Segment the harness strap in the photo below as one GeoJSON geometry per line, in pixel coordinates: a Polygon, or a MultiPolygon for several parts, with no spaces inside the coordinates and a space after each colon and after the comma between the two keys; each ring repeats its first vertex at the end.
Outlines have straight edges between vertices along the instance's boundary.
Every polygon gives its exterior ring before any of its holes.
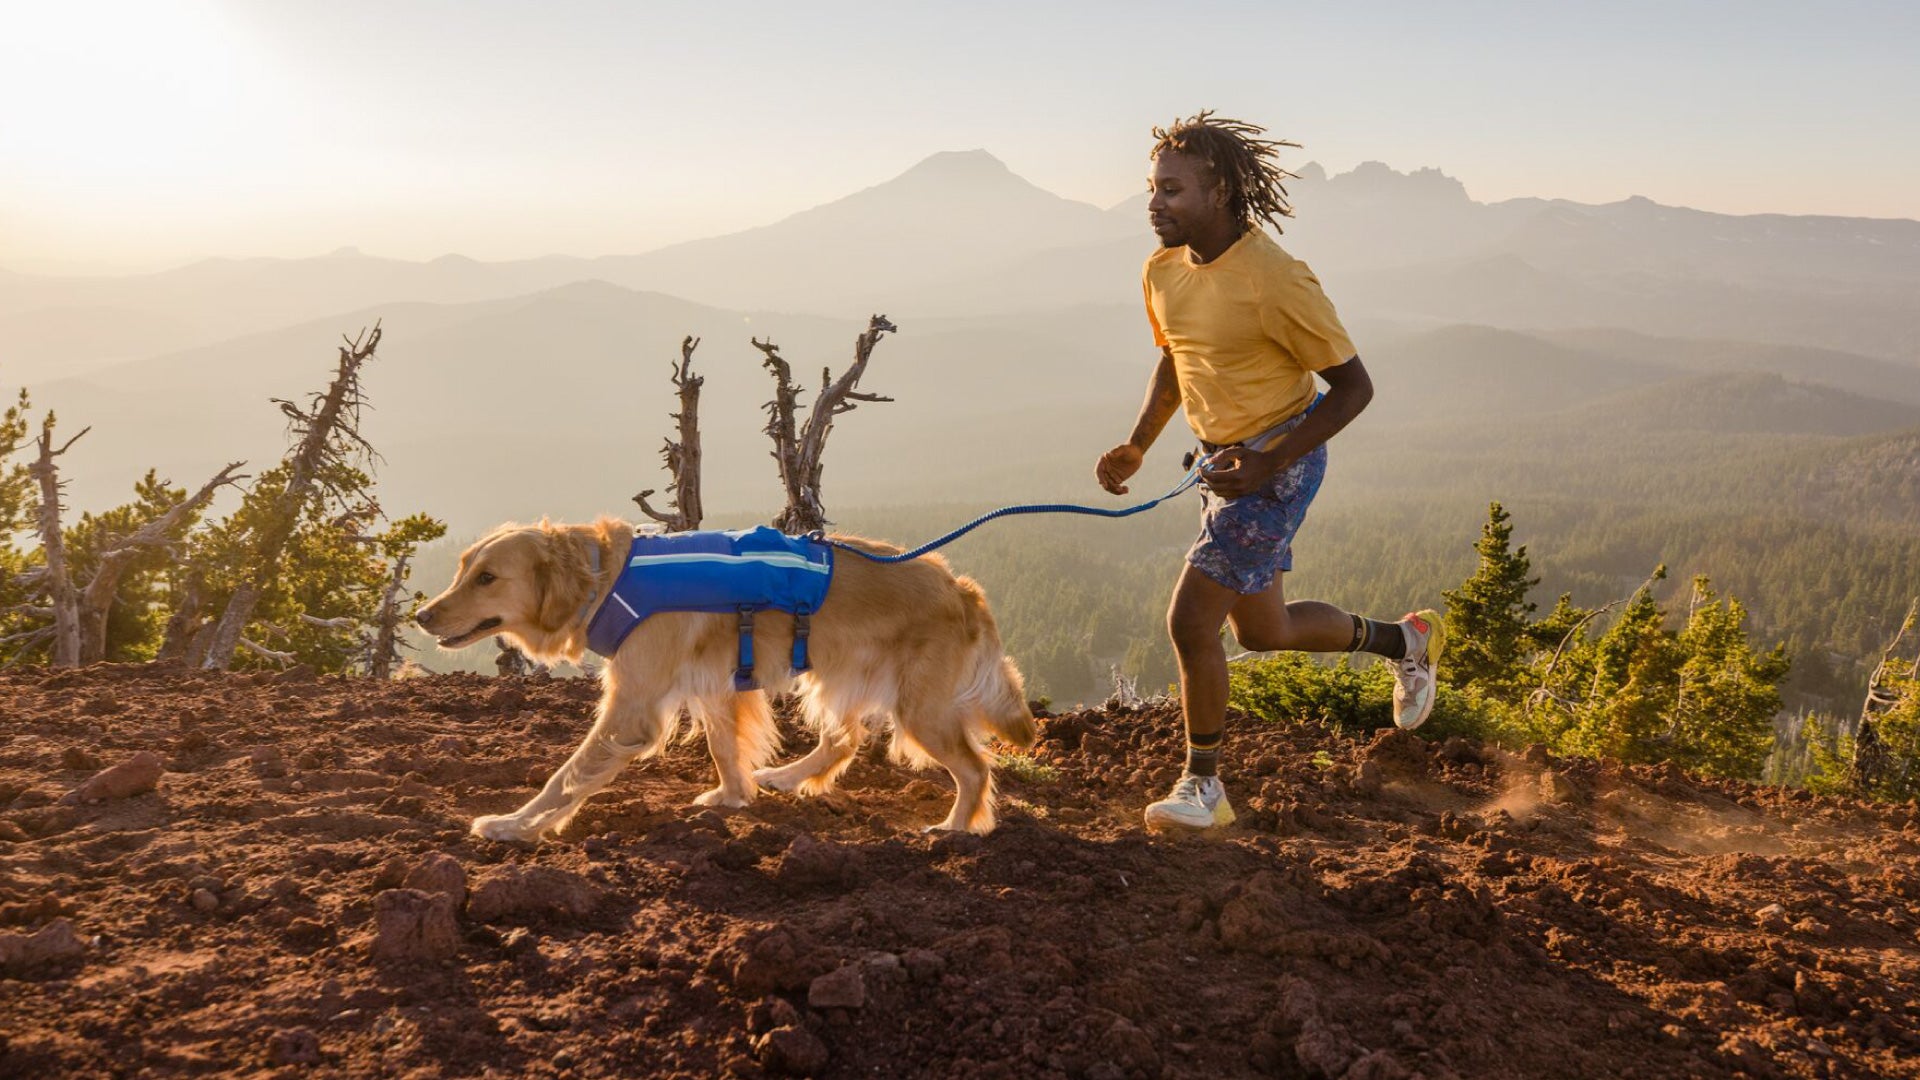
{"type": "Polygon", "coordinates": [[[754,608],[742,605],[738,612],[739,643],[737,664],[734,680],[735,691],[747,691],[755,688],[757,684],[754,678],[754,608]]]}
{"type": "Polygon", "coordinates": [[[809,670],[811,665],[808,651],[810,627],[810,610],[804,605],[800,605],[793,614],[792,670],[797,673],[809,670]]]}

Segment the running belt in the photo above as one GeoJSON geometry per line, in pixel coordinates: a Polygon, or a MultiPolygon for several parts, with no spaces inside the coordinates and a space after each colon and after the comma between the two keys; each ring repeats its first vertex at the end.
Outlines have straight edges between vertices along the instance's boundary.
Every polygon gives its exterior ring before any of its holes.
{"type": "Polygon", "coordinates": [[[753,613],[770,607],[794,616],[793,671],[809,670],[808,643],[809,619],[825,599],[833,573],[833,551],[823,540],[785,535],[765,525],[745,530],[635,535],[625,566],[589,623],[588,649],[610,658],[633,629],[652,614],[669,610],[735,614],[739,620],[739,653],[735,676],[736,690],[753,689],[753,613]]]}

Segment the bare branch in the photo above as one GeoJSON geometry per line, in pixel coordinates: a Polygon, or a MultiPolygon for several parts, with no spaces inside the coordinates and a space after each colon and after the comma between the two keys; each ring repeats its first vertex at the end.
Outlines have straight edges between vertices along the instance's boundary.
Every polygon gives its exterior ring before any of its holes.
{"type": "Polygon", "coordinates": [[[285,665],[290,664],[297,658],[293,652],[274,650],[259,644],[243,636],[237,640],[237,645],[241,648],[267,659],[285,665]]]}
{"type": "Polygon", "coordinates": [[[311,626],[328,629],[349,629],[357,625],[357,620],[346,616],[324,619],[302,613],[298,617],[302,623],[311,626]]]}
{"type": "Polygon", "coordinates": [[[701,473],[702,457],[698,418],[699,397],[705,378],[693,374],[691,364],[700,339],[689,335],[682,339],[680,361],[670,365],[672,383],[677,389],[681,409],[670,415],[677,425],[678,441],[669,438],[663,445],[662,456],[673,479],[672,511],[662,513],[645,501],[655,490],[648,489],[635,496],[633,500],[648,517],[674,531],[689,531],[698,528],[704,516],[701,493],[701,473]]]}
{"type": "Polygon", "coordinates": [[[54,635],[54,627],[43,627],[38,629],[8,636],[0,639],[0,644],[19,642],[20,646],[4,664],[0,664],[0,671],[13,668],[30,655],[34,647],[54,635]]]}
{"type": "Polygon", "coordinates": [[[820,498],[823,454],[835,417],[853,409],[858,402],[891,401],[884,396],[855,390],[881,337],[898,329],[882,315],[873,315],[866,331],[856,339],[854,363],[837,379],[832,378],[830,368],[822,368],[822,383],[804,428],[795,420],[800,407],[789,367],[770,343],[753,342],[765,355],[765,365],[776,375],[776,398],[766,406],[770,416],[766,432],[775,444],[774,454],[787,495],[787,506],[773,524],[787,533],[807,533],[823,527],[827,520],[820,498]]]}
{"type": "Polygon", "coordinates": [[[644,514],[654,521],[673,529],[678,523],[681,517],[675,512],[662,512],[654,508],[648,501],[648,497],[655,494],[655,489],[646,489],[635,495],[633,500],[644,514]]]}

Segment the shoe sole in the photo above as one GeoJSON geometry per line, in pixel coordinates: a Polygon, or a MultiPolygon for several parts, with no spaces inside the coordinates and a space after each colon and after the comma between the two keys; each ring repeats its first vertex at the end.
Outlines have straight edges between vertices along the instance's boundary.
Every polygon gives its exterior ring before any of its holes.
{"type": "Polygon", "coordinates": [[[1396,717],[1396,725],[1406,731],[1416,730],[1426,722],[1437,700],[1437,669],[1446,643],[1447,629],[1444,617],[1433,609],[1422,609],[1411,616],[1425,620],[1432,628],[1426,646],[1426,658],[1434,673],[1433,687],[1426,705],[1418,717],[1410,723],[1403,723],[1396,717]]]}

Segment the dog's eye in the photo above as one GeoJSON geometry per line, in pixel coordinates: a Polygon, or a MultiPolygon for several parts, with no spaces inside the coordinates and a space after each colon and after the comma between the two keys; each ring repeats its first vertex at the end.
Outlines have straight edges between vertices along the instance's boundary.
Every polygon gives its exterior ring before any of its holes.
{"type": "Polygon", "coordinates": [[[485,586],[490,584],[497,580],[495,575],[490,572],[483,571],[475,577],[476,583],[481,586],[485,586]]]}

